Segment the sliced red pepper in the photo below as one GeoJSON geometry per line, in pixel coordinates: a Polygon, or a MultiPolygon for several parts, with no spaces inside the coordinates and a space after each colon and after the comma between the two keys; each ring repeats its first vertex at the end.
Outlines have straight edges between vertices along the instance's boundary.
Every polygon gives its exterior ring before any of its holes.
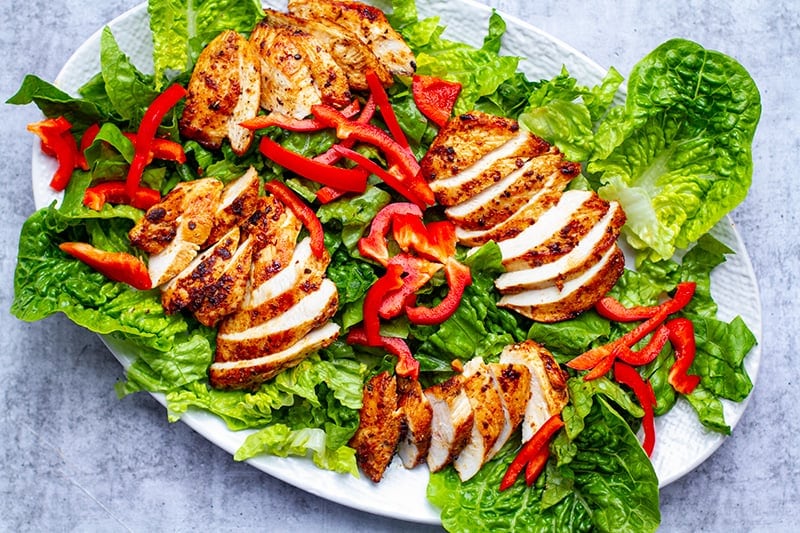
{"type": "Polygon", "coordinates": [[[285,148],[268,137],[262,137],[259,146],[261,153],[266,157],[285,168],[298,175],[341,191],[364,192],[366,188],[368,173],[359,169],[348,169],[325,164],[303,156],[285,148]]]}
{"type": "Polygon", "coordinates": [[[677,307],[681,309],[690,301],[694,293],[697,284],[693,282],[681,282],[676,287],[675,294],[671,300],[658,305],[648,306],[640,306],[626,307],[615,298],[607,296],[597,302],[595,309],[599,314],[605,318],[619,322],[629,322],[645,320],[656,315],[663,306],[677,307]]]}
{"type": "Polygon", "coordinates": [[[455,253],[456,243],[455,227],[451,222],[447,221],[432,222],[426,226],[421,217],[408,214],[401,214],[395,217],[392,225],[394,238],[402,250],[407,252],[413,250],[424,257],[444,263],[451,256],[455,253]]]}
{"type": "Polygon", "coordinates": [[[696,352],[696,344],[693,324],[688,318],[680,317],[667,322],[666,327],[669,333],[669,338],[675,351],[676,359],[669,372],[668,381],[675,390],[683,394],[691,394],[700,382],[700,376],[687,374],[694,360],[696,352]]]}
{"type": "Polygon", "coordinates": [[[366,338],[367,344],[371,346],[381,346],[379,309],[384,300],[389,293],[402,287],[403,283],[402,275],[403,273],[403,267],[397,263],[387,265],[386,273],[380,278],[370,287],[365,295],[363,306],[363,325],[366,338]]]}
{"type": "Polygon", "coordinates": [[[88,171],[89,167],[88,162],[85,155],[85,151],[91,146],[100,130],[100,126],[98,123],[94,123],[85,130],[80,142],[79,148],[76,161],[76,165],[83,170],[88,171]]]}
{"type": "Polygon", "coordinates": [[[369,232],[367,236],[361,238],[358,243],[359,252],[363,256],[374,260],[385,266],[389,263],[389,253],[386,238],[395,217],[402,214],[408,214],[422,217],[423,214],[421,209],[413,203],[401,202],[387,204],[376,214],[371,223],[369,232]]]}
{"type": "MultiPolygon", "coordinates": [[[[182,164],[186,162],[186,155],[182,145],[180,143],[166,139],[158,138],[154,138],[151,142],[150,152],[146,163],[149,164],[155,159],[173,161],[182,164]]],[[[133,133],[123,133],[131,141],[135,148],[137,140],[137,135],[133,133]]]]}
{"type": "Polygon", "coordinates": [[[84,205],[97,211],[101,210],[105,203],[120,204],[127,204],[139,209],[146,210],[153,206],[161,200],[161,196],[159,191],[153,189],[140,186],[136,191],[133,198],[129,197],[127,191],[127,184],[123,181],[111,181],[101,183],[86,189],[83,201],[84,205]]]}
{"type": "MultiPolygon", "coordinates": [[[[297,132],[312,132],[319,131],[327,127],[325,124],[314,118],[302,119],[297,119],[278,112],[270,112],[269,114],[257,116],[242,122],[239,125],[247,129],[254,130],[275,126],[287,130],[297,132]]],[[[348,117],[353,117],[358,113],[360,106],[358,100],[354,99],[350,104],[341,110],[342,114],[348,117]]]]}
{"type": "Polygon", "coordinates": [[[645,346],[640,351],[632,351],[629,349],[623,350],[619,350],[617,354],[618,358],[624,362],[631,365],[638,366],[647,364],[653,361],[659,354],[668,340],[670,333],[666,326],[661,325],[653,333],[651,338],[645,346]]]}
{"type": "Polygon", "coordinates": [[[78,152],[77,144],[74,137],[70,131],[71,125],[65,117],[56,117],[29,124],[26,128],[40,138],[43,153],[56,158],[58,165],[50,183],[50,187],[57,191],[61,191],[65,189],[71,178],[73,171],[76,167],[78,152]]]}
{"type": "Polygon", "coordinates": [[[94,247],[89,244],[80,242],[64,242],[59,245],[59,249],[85,263],[110,279],[114,281],[127,283],[137,289],[144,290],[152,288],[152,284],[145,264],[135,256],[124,252],[109,252],[94,247]]]}
{"type": "Polygon", "coordinates": [[[320,258],[325,254],[324,232],[320,221],[315,212],[284,184],[276,180],[271,180],[264,184],[265,190],[270,193],[289,208],[300,220],[308,231],[311,240],[310,247],[315,257],[320,258]]]}
{"type": "Polygon", "coordinates": [[[134,156],[129,169],[126,182],[129,196],[133,197],[139,185],[143,173],[151,152],[151,146],[160,125],[166,115],[186,94],[186,89],[178,84],[173,84],[155,98],[145,112],[136,135],[135,149],[134,156]]]}
{"type": "Polygon", "coordinates": [[[440,127],[448,121],[462,88],[460,83],[443,80],[434,76],[414,75],[412,79],[412,96],[420,112],[440,127]]]}
{"type": "Polygon", "coordinates": [[[322,186],[316,193],[316,197],[319,202],[323,204],[329,203],[345,195],[347,191],[342,191],[329,186],[322,186]]]}
{"type": "Polygon", "coordinates": [[[379,308],[379,315],[385,319],[395,318],[404,312],[406,306],[415,302],[415,292],[424,286],[443,265],[410,254],[400,253],[390,258],[389,265],[398,264],[403,268],[404,276],[402,286],[386,295],[379,308]]]}
{"type": "Polygon", "coordinates": [[[501,482],[499,490],[503,491],[511,487],[530,461],[540,453],[542,448],[549,446],[549,443],[554,434],[565,424],[559,415],[552,415],[522,447],[508,468],[501,482]]]}
{"type": "Polygon", "coordinates": [[[550,456],[549,446],[544,446],[527,464],[525,470],[525,481],[528,486],[532,486],[543,470],[550,456]]]}
{"type": "Polygon", "coordinates": [[[632,389],[640,404],[644,411],[644,415],[642,419],[642,425],[644,433],[644,439],[642,445],[645,452],[650,457],[654,448],[655,440],[654,409],[656,405],[655,394],[649,381],[645,381],[641,376],[633,367],[619,361],[614,364],[614,377],[617,382],[626,385],[632,389]]]}
{"type": "MultiPolygon", "coordinates": [[[[381,336],[379,346],[398,358],[395,368],[396,375],[413,379],[418,379],[419,375],[420,365],[411,352],[406,342],[402,338],[381,336]]],[[[367,342],[366,334],[363,328],[354,327],[350,329],[347,338],[347,342],[351,344],[358,344],[375,346],[367,342]]]]}
{"type": "Polygon", "coordinates": [[[388,95],[374,70],[368,69],[365,74],[367,84],[388,129],[394,139],[398,143],[410,153],[411,152],[409,143],[399,123],[392,107],[389,101],[388,95]]]}
{"type": "Polygon", "coordinates": [[[675,294],[671,299],[656,307],[656,312],[648,319],[618,339],[605,345],[594,348],[574,358],[567,363],[569,367],[578,370],[586,370],[592,368],[601,360],[610,354],[618,344],[623,344],[630,348],[658,327],[669,315],[678,311],[687,305],[694,293],[696,286],[695,282],[684,282],[678,284],[675,294]]]}
{"type": "MultiPolygon", "coordinates": [[[[363,123],[369,123],[373,118],[376,108],[375,99],[371,93],[361,112],[356,119],[356,122],[363,123]]],[[[324,153],[314,157],[315,160],[327,164],[334,164],[342,158],[341,154],[332,148],[330,148],[324,153]]],[[[352,148],[356,141],[355,139],[348,139],[340,142],[340,145],[348,148],[352,148]]]]}
{"type": "Polygon", "coordinates": [[[469,267],[459,262],[451,256],[445,264],[445,274],[448,285],[448,292],[442,301],[433,308],[421,307],[406,307],[406,313],[410,321],[415,324],[428,325],[440,324],[449,318],[456,310],[460,304],[465,288],[472,283],[471,273],[469,267]]]}

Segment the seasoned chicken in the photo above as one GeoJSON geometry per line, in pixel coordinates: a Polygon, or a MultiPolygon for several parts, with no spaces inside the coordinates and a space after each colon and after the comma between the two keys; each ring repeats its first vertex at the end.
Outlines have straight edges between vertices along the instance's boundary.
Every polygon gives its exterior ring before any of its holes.
{"type": "Polygon", "coordinates": [[[206,241],[214,223],[214,213],[223,187],[221,181],[211,178],[205,178],[179,184],[157,204],[151,207],[129,233],[130,243],[149,254],[148,267],[153,287],[157,287],[168,281],[181,272],[196,256],[202,244],[206,241]]]}
{"type": "Polygon", "coordinates": [[[256,358],[266,354],[283,350],[303,337],[312,330],[326,323],[336,312],[338,305],[338,293],[335,284],[327,278],[320,283],[318,288],[312,292],[305,294],[293,305],[284,311],[242,331],[228,332],[224,330],[225,321],[220,325],[216,345],[215,361],[226,361],[256,358]]]}
{"type": "Polygon", "coordinates": [[[326,20],[308,19],[270,9],[265,9],[266,18],[263,23],[273,26],[282,26],[297,30],[302,30],[311,36],[321,48],[327,51],[343,71],[347,79],[350,88],[356,90],[364,90],[368,89],[365,76],[367,70],[374,71],[382,83],[387,87],[393,83],[393,76],[378,59],[369,47],[362,42],[359,37],[339,24],[326,20]]]}
{"type": "Polygon", "coordinates": [[[185,105],[179,124],[181,134],[213,149],[219,148],[224,139],[228,138],[234,153],[242,155],[248,150],[253,138],[253,133],[238,124],[257,115],[261,96],[260,61],[256,51],[245,38],[234,31],[228,30],[221,33],[209,43],[199,56],[189,82],[185,105]]]}
{"type": "Polygon", "coordinates": [[[470,401],[463,389],[463,376],[458,374],[447,380],[428,388],[424,392],[432,407],[431,437],[431,444],[427,458],[427,463],[431,472],[439,471],[451,463],[461,452],[467,444],[471,435],[474,417],[470,401]]]}
{"type": "Polygon", "coordinates": [[[561,284],[555,284],[537,289],[526,289],[520,292],[505,295],[498,301],[497,306],[511,309],[535,321],[550,323],[570,319],[590,308],[612,288],[624,271],[625,259],[622,250],[615,244],[600,260],[580,275],[561,284]]]}
{"type": "Polygon", "coordinates": [[[348,104],[352,99],[346,75],[327,50],[310,34],[301,28],[270,24],[266,18],[255,27],[249,40],[257,50],[261,61],[261,106],[267,110],[291,117],[300,119],[310,115],[312,106],[324,103],[337,107],[342,107],[348,104]]]}
{"type": "Polygon", "coordinates": [[[324,325],[313,330],[294,344],[281,351],[262,355],[256,358],[212,363],[209,369],[210,384],[215,388],[230,389],[253,389],[283,371],[300,363],[310,354],[328,346],[335,341],[339,333],[339,326],[333,322],[329,322],[324,325]]]}
{"type": "MultiPolygon", "coordinates": [[[[251,279],[251,287],[258,287],[286,267],[290,262],[296,246],[296,241],[302,226],[300,220],[275,197],[259,197],[260,206],[244,225],[243,230],[255,238],[253,263],[251,279]]],[[[250,305],[248,296],[245,302],[245,307],[250,305]]]]}
{"type": "Polygon", "coordinates": [[[529,369],[531,378],[530,385],[530,396],[527,403],[522,428],[522,441],[526,443],[550,417],[561,413],[568,400],[567,380],[568,376],[561,368],[547,349],[532,340],[527,340],[522,342],[506,346],[501,354],[500,361],[507,364],[524,365],[529,369]]]}
{"type": "Polygon", "coordinates": [[[402,415],[402,430],[397,452],[406,468],[412,468],[424,462],[430,448],[431,438],[432,409],[430,403],[424,393],[418,380],[397,377],[398,405],[402,415]]]}
{"type": "Polygon", "coordinates": [[[484,363],[480,357],[471,360],[464,366],[463,377],[463,389],[469,400],[473,414],[473,422],[469,438],[465,446],[453,463],[462,481],[466,481],[475,475],[481,467],[490,457],[490,453],[501,434],[505,425],[506,417],[500,392],[495,384],[494,377],[491,371],[484,363]]]}
{"type": "Polygon", "coordinates": [[[359,414],[360,420],[359,427],[348,444],[356,450],[357,462],[362,471],[374,482],[379,482],[391,462],[400,437],[402,416],[399,411],[395,377],[387,372],[383,372],[370,379],[364,387],[362,406],[359,414]]]}
{"type": "Polygon", "coordinates": [[[492,376],[494,384],[499,394],[503,410],[503,426],[494,444],[488,451],[486,462],[494,457],[507,442],[522,422],[528,400],[530,396],[530,371],[525,365],[502,363],[491,363],[487,365],[492,376]]]}
{"type": "Polygon", "coordinates": [[[381,63],[393,74],[399,76],[410,76],[414,74],[416,67],[414,54],[402,38],[389,23],[381,9],[360,2],[345,0],[289,0],[288,5],[289,12],[303,18],[313,20],[324,19],[340,25],[359,37],[361,41],[369,47],[381,63]]]}
{"type": "Polygon", "coordinates": [[[244,223],[255,211],[259,204],[258,196],[259,192],[259,177],[254,167],[250,167],[241,177],[229,183],[223,188],[214,216],[213,226],[203,247],[207,247],[216,242],[232,229],[244,223]]]}
{"type": "Polygon", "coordinates": [[[445,212],[447,218],[464,231],[487,231],[503,223],[527,205],[538,205],[545,209],[556,201],[558,196],[574,177],[581,173],[579,164],[566,161],[554,146],[548,152],[531,158],[518,168],[488,188],[460,203],[447,208],[445,212]]]}

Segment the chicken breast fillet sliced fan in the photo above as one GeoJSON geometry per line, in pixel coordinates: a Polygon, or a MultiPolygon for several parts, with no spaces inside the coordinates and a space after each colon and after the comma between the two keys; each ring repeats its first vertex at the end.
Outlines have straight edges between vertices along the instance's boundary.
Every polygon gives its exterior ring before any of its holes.
{"type": "Polygon", "coordinates": [[[363,400],[359,415],[359,426],[348,444],[355,449],[357,463],[363,472],[375,483],[380,481],[393,458],[401,433],[401,415],[398,409],[398,400],[395,377],[387,372],[382,372],[369,380],[363,390],[363,400]]]}
{"type": "Polygon", "coordinates": [[[229,389],[255,389],[262,383],[272,378],[281,372],[300,363],[310,354],[328,346],[335,341],[339,333],[339,326],[333,322],[328,323],[310,332],[304,337],[282,351],[266,354],[256,358],[222,362],[215,362],[210,365],[209,372],[210,383],[214,388],[229,389]]]}
{"type": "Polygon", "coordinates": [[[432,408],[420,385],[419,380],[397,377],[398,405],[402,415],[402,428],[400,441],[398,445],[397,453],[406,468],[412,468],[424,462],[430,448],[431,438],[432,408]]]}
{"type": "Polygon", "coordinates": [[[198,142],[207,148],[218,149],[225,138],[229,139],[233,151],[238,155],[243,155],[252,143],[253,133],[238,124],[257,115],[261,96],[261,68],[257,52],[244,37],[232,30],[225,30],[209,43],[199,56],[189,82],[185,105],[179,124],[181,134],[198,142]]]}
{"type": "MultiPolygon", "coordinates": [[[[250,217],[243,227],[246,234],[253,235],[255,241],[252,271],[250,283],[252,287],[258,287],[282,270],[289,264],[297,244],[297,239],[302,226],[300,221],[293,212],[272,196],[258,198],[261,204],[254,214],[250,217]]],[[[244,303],[245,307],[249,306],[249,292],[244,303]]]]}
{"type": "Polygon", "coordinates": [[[463,376],[458,374],[447,380],[428,388],[424,392],[432,407],[431,444],[427,457],[427,463],[431,472],[439,471],[452,462],[464,448],[470,438],[474,417],[469,399],[463,389],[463,376]]]}
{"type": "Polygon", "coordinates": [[[520,425],[523,419],[527,403],[530,397],[530,371],[526,365],[510,363],[491,363],[487,365],[493,377],[495,385],[499,393],[502,402],[505,418],[503,427],[494,445],[489,451],[489,456],[487,460],[495,456],[506,443],[520,425]]]}
{"type": "Polygon", "coordinates": [[[258,197],[260,181],[257,172],[253,167],[249,167],[247,171],[240,177],[224,186],[214,216],[213,226],[203,246],[207,247],[215,243],[233,228],[239,226],[253,214],[258,207],[259,203],[258,197]]]}
{"type": "Polygon", "coordinates": [[[302,18],[314,20],[324,19],[339,24],[360,38],[371,50],[388,71],[397,76],[412,76],[416,69],[415,56],[403,39],[389,23],[385,15],[380,9],[360,2],[344,0],[289,0],[288,5],[289,12],[302,18]]]}

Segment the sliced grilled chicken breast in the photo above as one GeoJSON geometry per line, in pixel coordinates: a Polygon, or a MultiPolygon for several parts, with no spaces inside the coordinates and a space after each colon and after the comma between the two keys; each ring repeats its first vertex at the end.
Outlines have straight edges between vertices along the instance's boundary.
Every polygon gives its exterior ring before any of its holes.
{"type": "Polygon", "coordinates": [[[498,306],[512,309],[532,320],[549,323],[570,319],[590,308],[612,288],[623,272],[625,263],[624,254],[616,244],[599,261],[580,275],[565,282],[561,286],[551,285],[538,289],[528,289],[511,294],[504,295],[498,302],[498,306]]]}
{"type": "MultiPolygon", "coordinates": [[[[251,287],[258,287],[282,270],[289,264],[297,244],[296,240],[303,225],[291,210],[287,208],[271,195],[261,200],[262,206],[250,218],[244,229],[255,238],[254,254],[251,281],[251,287]]],[[[245,306],[249,306],[249,295],[245,302],[245,306]]]]}
{"type": "Polygon", "coordinates": [[[259,190],[259,177],[254,167],[250,167],[241,177],[229,183],[223,189],[214,216],[213,226],[203,247],[207,247],[216,242],[233,228],[239,226],[254,213],[259,204],[258,198],[259,190]]]}
{"type": "Polygon", "coordinates": [[[469,438],[465,446],[453,463],[462,481],[466,481],[475,475],[481,467],[490,457],[490,451],[494,446],[503,430],[506,419],[502,399],[499,391],[495,384],[493,374],[480,358],[474,358],[464,366],[462,387],[468,398],[473,412],[473,422],[469,438]]]}
{"type": "Polygon", "coordinates": [[[288,5],[289,12],[302,18],[314,20],[324,19],[339,24],[359,37],[361,41],[369,47],[381,63],[393,74],[399,76],[410,76],[414,74],[416,67],[414,54],[402,38],[389,23],[385,15],[380,9],[360,2],[335,0],[289,0],[288,5]]]}
{"type": "Polygon", "coordinates": [[[332,281],[324,279],[318,289],[304,296],[284,312],[242,331],[226,332],[221,325],[217,337],[215,361],[225,361],[255,358],[265,354],[283,350],[303,337],[310,331],[324,324],[335,314],[338,304],[338,295],[336,287],[332,281]]]}
{"type": "Polygon", "coordinates": [[[218,361],[211,364],[209,371],[210,384],[215,388],[230,389],[252,389],[283,371],[300,363],[310,354],[330,345],[339,335],[339,326],[333,322],[328,323],[310,332],[297,342],[281,351],[267,354],[255,358],[223,362],[218,361]]]}
{"type": "Polygon", "coordinates": [[[378,59],[369,47],[362,42],[359,37],[339,24],[328,20],[307,19],[290,14],[269,9],[265,9],[265,23],[274,26],[284,26],[289,28],[302,30],[312,36],[321,48],[327,51],[344,73],[351,89],[358,90],[364,90],[368,89],[365,76],[367,70],[373,70],[385,86],[391,85],[393,81],[392,75],[378,59]]]}
{"type": "Polygon", "coordinates": [[[424,462],[430,448],[431,436],[432,409],[430,403],[424,393],[418,380],[397,377],[398,405],[402,415],[402,430],[397,452],[406,468],[412,468],[424,462]]]}
{"type": "Polygon", "coordinates": [[[253,138],[253,133],[238,124],[257,115],[261,96],[260,62],[256,51],[244,37],[231,30],[225,30],[207,45],[198,58],[189,83],[185,106],[179,122],[180,131],[184,136],[196,140],[206,147],[214,149],[219,148],[224,138],[228,138],[235,153],[242,155],[248,150],[253,138]]]}
{"type": "Polygon", "coordinates": [[[312,106],[324,103],[338,107],[344,106],[352,100],[346,75],[327,50],[319,44],[318,40],[302,28],[271,24],[265,19],[256,26],[251,34],[250,41],[257,50],[261,61],[261,76],[262,90],[260,103],[263,108],[287,116],[300,119],[310,115],[312,106]]]}
{"type": "Polygon", "coordinates": [[[428,388],[423,391],[432,406],[431,444],[427,457],[427,463],[431,472],[436,472],[448,465],[459,455],[466,445],[471,435],[474,417],[470,401],[462,387],[464,377],[459,374],[443,382],[428,388]]]}
{"type": "Polygon", "coordinates": [[[500,275],[495,281],[495,285],[502,293],[518,292],[525,289],[540,289],[550,285],[563,288],[564,283],[583,273],[601,260],[615,244],[625,220],[625,214],[617,202],[611,202],[603,218],[591,226],[588,231],[572,249],[555,260],[536,266],[529,267],[525,260],[532,256],[538,259],[545,254],[534,255],[524,254],[521,261],[509,261],[506,265],[510,271],[500,275]],[[524,267],[518,270],[520,264],[524,267]]]}
{"type": "Polygon", "coordinates": [[[495,384],[500,394],[504,411],[504,425],[495,443],[489,451],[487,460],[495,456],[506,443],[513,433],[519,426],[523,419],[527,404],[531,394],[531,373],[527,365],[512,363],[492,363],[487,365],[493,376],[495,384]]]}
{"type": "Polygon", "coordinates": [[[355,450],[357,463],[363,472],[374,482],[379,482],[391,462],[400,437],[402,416],[399,411],[395,377],[384,371],[370,379],[364,387],[362,406],[359,415],[359,427],[349,443],[355,450]]]}
{"type": "Polygon", "coordinates": [[[527,340],[522,342],[506,346],[501,354],[500,362],[505,363],[526,366],[530,371],[531,380],[530,385],[530,395],[525,410],[524,420],[522,426],[522,441],[526,443],[550,417],[560,413],[568,400],[567,382],[568,376],[561,368],[547,349],[532,340],[527,340]]]}
{"type": "Polygon", "coordinates": [[[544,207],[553,204],[545,201],[555,198],[552,193],[560,193],[580,171],[580,165],[566,161],[554,146],[548,152],[530,159],[496,183],[464,201],[446,209],[445,214],[456,226],[467,231],[486,231],[504,222],[528,204],[538,203],[544,207]]]}

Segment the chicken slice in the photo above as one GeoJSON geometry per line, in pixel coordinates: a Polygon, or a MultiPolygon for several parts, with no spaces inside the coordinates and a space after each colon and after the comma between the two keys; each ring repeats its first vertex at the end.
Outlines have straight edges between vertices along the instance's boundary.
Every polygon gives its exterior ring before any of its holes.
{"type": "Polygon", "coordinates": [[[568,376],[561,368],[550,352],[544,347],[532,340],[527,340],[522,342],[506,346],[500,356],[501,363],[527,366],[530,371],[530,395],[525,410],[524,420],[522,426],[522,441],[527,442],[550,417],[561,413],[568,400],[567,380],[568,376]]]}
{"type": "Polygon", "coordinates": [[[266,354],[283,350],[303,337],[310,331],[324,324],[335,314],[338,306],[338,295],[336,285],[326,277],[320,284],[318,289],[304,296],[284,312],[242,331],[229,332],[223,331],[221,326],[217,336],[215,361],[225,361],[256,358],[266,354]]]}
{"type": "Polygon", "coordinates": [[[447,380],[428,388],[424,392],[432,407],[431,437],[431,443],[427,458],[427,463],[431,472],[439,471],[452,462],[459,455],[466,445],[471,435],[474,417],[470,401],[463,389],[463,376],[458,374],[447,380]]]}
{"type": "Polygon", "coordinates": [[[149,254],[148,269],[153,287],[159,286],[176,276],[195,258],[202,244],[206,241],[213,226],[214,219],[213,214],[217,206],[223,185],[220,181],[212,178],[202,179],[180,183],[157,204],[149,208],[143,217],[129,232],[131,243],[149,254]]]}
{"type": "Polygon", "coordinates": [[[432,409],[430,403],[424,393],[418,380],[398,377],[397,381],[398,399],[398,406],[402,414],[403,421],[400,441],[397,450],[398,454],[406,468],[412,468],[424,462],[430,448],[431,438],[432,409]]]}
{"type": "Polygon", "coordinates": [[[264,20],[255,27],[249,40],[258,51],[261,62],[261,81],[262,85],[261,106],[267,110],[291,117],[300,119],[310,115],[312,106],[324,103],[337,107],[342,107],[348,104],[352,99],[346,75],[327,50],[319,44],[317,39],[301,28],[285,26],[273,25],[264,20]]]}
{"type": "MultiPolygon", "coordinates": [[[[260,197],[260,206],[245,224],[243,229],[248,234],[252,234],[255,240],[252,272],[250,282],[252,287],[258,287],[285,268],[289,263],[297,245],[297,239],[302,226],[300,221],[291,210],[287,208],[273,196],[260,197]]],[[[244,304],[249,305],[249,295],[244,304]]]]}
{"type": "Polygon", "coordinates": [[[612,288],[624,271],[625,261],[624,254],[615,243],[599,261],[580,275],[565,282],[561,286],[551,285],[538,289],[527,289],[520,292],[505,295],[498,301],[497,306],[511,309],[535,321],[549,323],[570,319],[590,308],[612,288]]]}
{"type": "Polygon", "coordinates": [[[215,212],[213,226],[203,247],[207,247],[216,242],[233,228],[240,225],[254,213],[259,204],[258,196],[259,192],[259,178],[255,169],[251,166],[244,174],[224,187],[215,212]]]}
{"type": "Polygon", "coordinates": [[[252,144],[253,132],[238,124],[257,115],[261,96],[260,61],[256,51],[244,37],[232,30],[225,30],[209,43],[199,56],[189,82],[185,106],[179,122],[181,134],[196,141],[209,148],[218,149],[227,136],[236,155],[243,155],[252,144]]]}
{"type": "Polygon", "coordinates": [[[362,406],[359,413],[359,426],[348,444],[355,449],[357,463],[363,472],[375,483],[381,480],[394,455],[401,434],[401,415],[399,411],[395,377],[387,372],[382,372],[369,380],[364,387],[362,406]]]}
{"type": "Polygon", "coordinates": [[[554,146],[548,152],[530,159],[521,166],[496,183],[464,201],[444,210],[447,218],[463,230],[478,231],[486,231],[504,222],[527,204],[538,199],[550,198],[549,192],[561,192],[580,171],[580,164],[566,161],[554,146]]]}
{"type": "Polygon", "coordinates": [[[380,9],[360,2],[344,0],[289,0],[288,5],[289,12],[302,18],[314,20],[324,19],[338,24],[350,31],[371,49],[380,62],[393,74],[399,76],[412,76],[416,69],[415,56],[403,39],[389,23],[385,15],[380,9]]]}
{"type": "Polygon", "coordinates": [[[209,372],[210,383],[214,388],[229,389],[253,389],[283,371],[300,363],[310,354],[328,346],[335,341],[339,333],[339,326],[333,322],[328,323],[312,331],[295,343],[281,351],[262,355],[256,358],[223,362],[215,362],[210,365],[209,372]]]}
{"type": "Polygon", "coordinates": [[[365,74],[369,70],[375,72],[382,84],[389,87],[393,82],[393,76],[378,59],[369,47],[362,42],[359,37],[339,24],[328,20],[308,19],[270,9],[265,9],[265,23],[274,26],[284,26],[292,29],[301,30],[309,34],[321,48],[327,51],[336,63],[340,66],[346,77],[350,88],[356,90],[368,90],[365,74]]]}
{"type": "MultiPolygon", "coordinates": [[[[535,266],[538,261],[525,261],[532,257],[540,258],[542,254],[535,255],[528,252],[516,260],[503,261],[509,271],[495,279],[495,286],[503,293],[516,292],[526,289],[538,289],[553,285],[562,288],[564,283],[583,273],[601,260],[615,244],[625,221],[625,215],[618,202],[611,202],[604,216],[596,223],[589,227],[589,230],[572,249],[555,260],[535,266]]],[[[545,247],[542,245],[533,249],[545,247]]]]}
{"type": "Polygon", "coordinates": [[[500,393],[495,384],[493,374],[480,357],[470,360],[464,367],[463,374],[464,378],[462,386],[469,400],[473,415],[473,422],[469,438],[465,446],[453,463],[462,481],[466,481],[475,475],[481,467],[490,457],[490,451],[494,446],[503,430],[506,418],[500,393]]]}
{"type": "Polygon", "coordinates": [[[526,407],[531,394],[531,372],[526,365],[511,363],[489,363],[488,367],[493,376],[495,384],[500,394],[504,411],[504,425],[494,445],[489,451],[488,460],[495,456],[506,443],[522,422],[526,407]]]}

